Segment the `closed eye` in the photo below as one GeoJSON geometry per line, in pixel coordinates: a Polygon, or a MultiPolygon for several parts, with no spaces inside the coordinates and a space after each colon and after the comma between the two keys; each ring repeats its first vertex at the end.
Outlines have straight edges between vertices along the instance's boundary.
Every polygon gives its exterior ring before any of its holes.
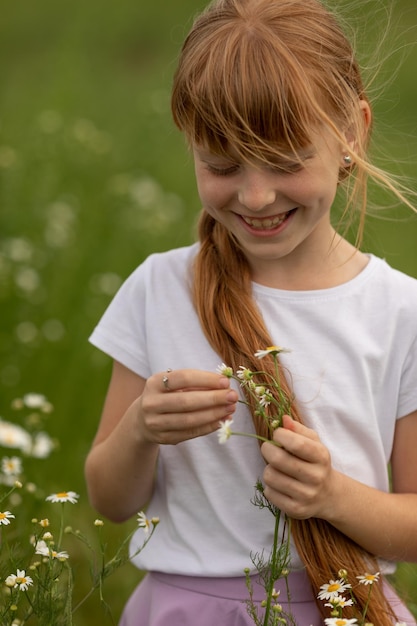
{"type": "Polygon", "coordinates": [[[208,171],[213,174],[217,176],[226,176],[231,175],[235,173],[239,170],[239,165],[236,164],[225,167],[221,167],[212,165],[213,164],[206,163],[205,166],[208,171]]]}
{"type": "Polygon", "coordinates": [[[284,163],[276,164],[271,164],[270,169],[273,171],[285,174],[289,174],[298,172],[304,169],[305,165],[304,165],[306,161],[310,160],[312,157],[308,156],[296,161],[284,163]]]}

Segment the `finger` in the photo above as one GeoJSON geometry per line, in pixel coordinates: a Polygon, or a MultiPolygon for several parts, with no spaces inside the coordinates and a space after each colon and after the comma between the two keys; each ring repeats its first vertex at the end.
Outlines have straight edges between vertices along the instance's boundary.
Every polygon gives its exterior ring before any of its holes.
{"type": "Polygon", "coordinates": [[[173,413],[156,416],[150,416],[146,421],[147,429],[153,439],[159,443],[168,444],[174,444],[189,439],[209,434],[218,430],[220,421],[229,418],[233,414],[234,408],[220,407],[213,410],[196,412],[187,414],[181,413],[177,414],[173,413]]]}
{"type": "Polygon", "coordinates": [[[275,452],[268,449],[263,454],[268,463],[265,469],[265,481],[276,489],[290,495],[294,490],[295,484],[298,488],[301,483],[308,484],[316,484],[317,480],[322,475],[321,466],[317,464],[308,462],[297,457],[283,449],[275,448],[275,452]]]}
{"type": "Polygon", "coordinates": [[[169,413],[181,413],[183,414],[206,410],[214,409],[218,407],[228,407],[235,406],[238,400],[238,395],[236,391],[231,389],[221,389],[217,390],[213,389],[203,390],[199,389],[197,390],[190,390],[185,393],[180,390],[176,391],[172,391],[168,394],[159,394],[154,400],[154,404],[153,408],[155,412],[160,414],[169,413]]]}
{"type": "Polygon", "coordinates": [[[313,516],[313,513],[310,507],[306,506],[303,502],[298,501],[289,495],[276,491],[268,486],[265,486],[264,493],[265,497],[279,509],[284,512],[290,517],[294,519],[305,519],[313,516]]]}
{"type": "Polygon", "coordinates": [[[167,369],[167,371],[155,374],[149,379],[149,383],[156,388],[165,391],[188,391],[194,389],[225,389],[230,387],[230,380],[226,377],[217,373],[201,370],[184,369],[176,370],[167,369]]]}
{"type": "Polygon", "coordinates": [[[162,431],[173,431],[193,429],[199,426],[205,426],[211,424],[214,430],[219,428],[219,422],[230,417],[235,411],[235,404],[224,405],[210,406],[204,409],[198,409],[191,411],[177,411],[151,415],[147,421],[148,425],[162,431]]]}
{"type": "Polygon", "coordinates": [[[293,421],[291,425],[291,431],[287,428],[279,428],[274,431],[273,440],[277,445],[298,458],[311,463],[319,461],[322,455],[321,449],[323,447],[317,435],[313,430],[309,429],[303,425],[293,421]]]}
{"type": "Polygon", "coordinates": [[[283,428],[287,430],[291,431],[304,436],[311,439],[315,440],[319,439],[315,431],[302,424],[301,422],[295,421],[292,417],[288,415],[283,415],[283,428]]]}
{"type": "Polygon", "coordinates": [[[263,475],[264,484],[277,494],[293,498],[297,497],[298,493],[303,487],[299,482],[292,477],[287,475],[284,473],[277,471],[269,464],[265,469],[263,475]]]}

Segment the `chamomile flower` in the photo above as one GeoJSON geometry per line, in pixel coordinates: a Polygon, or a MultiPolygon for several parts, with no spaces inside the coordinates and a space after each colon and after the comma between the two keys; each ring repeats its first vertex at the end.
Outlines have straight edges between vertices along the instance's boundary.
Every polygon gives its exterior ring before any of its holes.
{"type": "Polygon", "coordinates": [[[55,442],[51,438],[46,432],[39,432],[34,436],[30,453],[32,457],[37,458],[47,458],[51,453],[56,446],[55,442]]]}
{"type": "Polygon", "coordinates": [[[273,398],[273,397],[270,390],[261,385],[262,386],[256,386],[254,390],[255,395],[259,398],[258,399],[260,406],[265,407],[269,406],[270,405],[273,398]]]}
{"type": "Polygon", "coordinates": [[[47,557],[61,561],[65,561],[69,558],[69,554],[65,551],[56,551],[49,547],[44,540],[40,540],[36,543],[35,550],[35,554],[41,555],[47,557]]]}
{"type": "Polygon", "coordinates": [[[324,606],[332,608],[332,609],[337,608],[342,608],[353,605],[353,599],[346,599],[345,597],[337,595],[332,598],[330,602],[325,604],[324,606]]]}
{"type": "Polygon", "coordinates": [[[39,524],[42,528],[46,528],[50,526],[50,524],[49,519],[45,518],[43,519],[42,519],[38,522],[39,524]]]}
{"type": "Polygon", "coordinates": [[[21,591],[27,591],[28,587],[33,584],[33,579],[29,576],[26,575],[25,570],[21,570],[17,569],[17,574],[12,574],[7,577],[5,582],[8,587],[17,588],[21,591]]]}
{"type": "Polygon", "coordinates": [[[138,527],[143,529],[146,535],[150,532],[151,525],[151,521],[149,520],[144,512],[140,512],[137,517],[138,527]]]}
{"type": "Polygon", "coordinates": [[[24,429],[18,425],[0,419],[0,445],[9,448],[16,448],[26,452],[30,450],[32,442],[30,434],[24,429]]]}
{"type": "Polygon", "coordinates": [[[242,385],[246,384],[252,381],[253,375],[252,371],[247,368],[244,366],[239,366],[239,367],[236,374],[238,378],[242,381],[241,384],[242,385]]]}
{"type": "Polygon", "coordinates": [[[335,617],[337,618],[326,618],[324,622],[326,626],[350,626],[358,623],[358,622],[356,618],[350,619],[339,618],[335,617]]]}
{"type": "Polygon", "coordinates": [[[230,418],[219,422],[219,428],[217,432],[218,436],[218,440],[220,444],[225,444],[232,434],[231,426],[233,423],[233,419],[230,418]]]}
{"type": "Polygon", "coordinates": [[[275,356],[281,353],[287,353],[291,351],[283,347],[277,346],[270,346],[262,350],[257,350],[254,355],[256,358],[261,359],[269,355],[275,356]]]}
{"type": "Polygon", "coordinates": [[[28,408],[33,409],[38,409],[44,412],[51,412],[52,406],[45,396],[41,394],[32,392],[24,395],[22,399],[23,404],[28,408]]]}
{"type": "Polygon", "coordinates": [[[321,586],[319,593],[317,597],[321,600],[327,600],[332,601],[332,599],[338,596],[346,590],[346,589],[351,588],[351,585],[342,579],[335,580],[331,580],[327,583],[321,586]]]}
{"type": "Polygon", "coordinates": [[[378,582],[380,574],[379,572],[374,573],[376,574],[372,574],[366,573],[363,575],[356,576],[356,577],[360,584],[367,585],[371,585],[375,582],[378,582]]]}
{"type": "Polygon", "coordinates": [[[19,476],[22,472],[22,461],[20,457],[15,456],[11,457],[3,457],[1,463],[1,469],[3,473],[8,476],[19,476]]]}
{"type": "Polygon", "coordinates": [[[79,495],[73,491],[67,491],[56,493],[51,495],[46,498],[46,501],[49,501],[53,503],[62,503],[69,502],[73,504],[77,503],[79,495]]]}
{"type": "Polygon", "coordinates": [[[9,525],[11,519],[15,519],[15,516],[9,511],[3,511],[5,512],[0,512],[0,525],[9,525]]]}
{"type": "Polygon", "coordinates": [[[223,363],[216,368],[216,372],[228,378],[232,378],[233,376],[233,369],[230,367],[223,363]]]}

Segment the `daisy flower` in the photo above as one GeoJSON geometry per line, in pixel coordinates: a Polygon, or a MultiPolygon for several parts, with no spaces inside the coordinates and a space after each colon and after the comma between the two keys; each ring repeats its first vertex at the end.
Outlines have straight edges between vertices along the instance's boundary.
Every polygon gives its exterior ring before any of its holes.
{"type": "Polygon", "coordinates": [[[254,355],[256,358],[261,359],[269,355],[271,355],[275,356],[281,353],[287,353],[291,351],[283,347],[277,346],[270,346],[262,350],[257,350],[254,355]]]}
{"type": "Polygon", "coordinates": [[[69,559],[69,554],[65,551],[58,552],[50,548],[44,540],[39,540],[36,544],[35,550],[35,554],[41,555],[46,557],[50,557],[62,561],[69,559]]]}
{"type": "Polygon", "coordinates": [[[36,434],[32,443],[31,456],[35,458],[47,458],[56,446],[54,442],[49,435],[45,432],[40,432],[36,434]]]}
{"type": "Polygon", "coordinates": [[[252,371],[247,368],[244,366],[239,366],[238,370],[236,374],[238,378],[242,381],[241,385],[248,383],[252,380],[253,375],[252,371]]]}
{"type": "Polygon", "coordinates": [[[33,580],[30,576],[26,576],[25,570],[21,570],[17,569],[17,574],[12,574],[7,577],[5,581],[6,585],[9,587],[17,588],[21,591],[26,591],[29,586],[33,584],[33,580]]]}
{"type": "Polygon", "coordinates": [[[15,517],[10,511],[6,511],[4,512],[0,512],[0,525],[9,525],[10,523],[10,519],[15,519],[15,517]]]}
{"type": "Polygon", "coordinates": [[[49,402],[45,396],[41,394],[37,393],[29,393],[24,395],[22,399],[24,406],[31,409],[39,409],[46,412],[50,410],[51,406],[49,402]]]}
{"type": "Polygon", "coordinates": [[[50,524],[49,519],[45,518],[39,521],[39,525],[43,528],[45,528],[49,527],[50,524]]]}
{"type": "Polygon", "coordinates": [[[70,558],[68,552],[64,551],[60,551],[58,552],[54,550],[51,550],[50,553],[52,557],[53,558],[58,560],[62,562],[70,558]]]}
{"type": "Polygon", "coordinates": [[[73,504],[77,503],[79,495],[73,491],[67,491],[56,493],[51,495],[46,498],[46,501],[49,501],[53,503],[57,503],[61,502],[62,503],[69,502],[73,504]]]}
{"type": "Polygon", "coordinates": [[[325,625],[328,626],[348,626],[353,625],[358,623],[357,619],[355,618],[351,619],[337,618],[326,618],[325,621],[325,625]]]}
{"type": "Polygon", "coordinates": [[[137,517],[138,527],[143,529],[146,535],[147,534],[148,534],[150,530],[151,525],[151,521],[149,520],[144,512],[140,512],[137,517]]]}
{"type": "Polygon", "coordinates": [[[22,462],[20,457],[15,456],[11,457],[3,457],[1,463],[1,468],[3,473],[8,476],[16,476],[22,474],[22,462]]]}
{"type": "Polygon", "coordinates": [[[231,426],[233,423],[233,419],[230,418],[219,422],[219,428],[217,432],[218,436],[218,440],[220,444],[225,444],[232,434],[231,426]]]}
{"type": "Polygon", "coordinates": [[[324,606],[332,608],[332,609],[337,608],[342,608],[353,605],[353,599],[346,599],[345,597],[336,595],[332,598],[330,602],[325,604],[324,606]]]}
{"type": "Polygon", "coordinates": [[[321,600],[328,600],[330,601],[344,591],[349,588],[351,588],[351,585],[342,579],[335,580],[330,580],[328,584],[321,585],[319,593],[317,597],[321,600]]]}
{"type": "Polygon", "coordinates": [[[364,575],[356,576],[360,584],[368,585],[372,585],[374,582],[378,582],[380,574],[381,573],[377,572],[374,574],[365,573],[364,575]]]}
{"type": "Polygon", "coordinates": [[[265,407],[269,406],[271,404],[272,398],[273,398],[271,393],[268,389],[263,386],[259,386],[255,387],[254,392],[258,398],[260,406],[265,407]]]}
{"type": "Polygon", "coordinates": [[[30,434],[20,426],[0,419],[0,445],[9,448],[17,448],[25,452],[31,449],[32,440],[30,434]]]}
{"type": "Polygon", "coordinates": [[[230,367],[223,363],[216,368],[216,372],[228,378],[232,378],[233,376],[233,369],[230,367]]]}

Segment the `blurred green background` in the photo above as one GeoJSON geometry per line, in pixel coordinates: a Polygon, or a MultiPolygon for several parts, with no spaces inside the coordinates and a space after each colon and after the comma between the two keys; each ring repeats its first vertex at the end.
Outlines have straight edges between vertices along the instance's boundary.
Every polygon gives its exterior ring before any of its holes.
{"type": "MultiPolygon", "coordinates": [[[[97,425],[110,372],[110,361],[87,344],[88,336],[121,282],[150,252],[188,244],[194,237],[194,224],[199,205],[194,184],[192,166],[181,137],[170,120],[169,93],[178,50],[195,12],[206,3],[201,0],[110,1],[50,0],[15,2],[0,0],[0,416],[9,420],[11,400],[31,391],[45,394],[56,408],[47,430],[60,441],[60,449],[44,462],[42,479],[45,492],[73,489],[82,495],[77,511],[80,524],[96,516],[87,503],[82,466],[97,425]]],[[[392,7],[391,30],[381,55],[389,53],[370,94],[375,97],[375,155],[379,163],[414,180],[417,173],[417,56],[416,41],[417,5],[414,0],[400,0],[394,3],[369,0],[362,2],[337,2],[359,29],[359,42],[365,65],[380,43],[387,19],[386,8],[392,7]]],[[[364,247],[386,258],[392,265],[417,277],[417,219],[407,210],[395,208],[368,222],[364,247]]],[[[110,580],[105,587],[115,620],[139,577],[136,571],[128,565],[110,580]]],[[[405,565],[400,571],[400,582],[417,601],[417,579],[414,568],[405,565]]],[[[78,626],[96,623],[99,614],[90,602],[76,617],[78,626]]],[[[115,544],[130,524],[109,527],[115,544]]],[[[372,192],[372,200],[379,201],[378,193],[372,192]]],[[[109,615],[99,619],[111,624],[109,615]]],[[[82,580],[82,562],[77,575],[82,580]]]]}

